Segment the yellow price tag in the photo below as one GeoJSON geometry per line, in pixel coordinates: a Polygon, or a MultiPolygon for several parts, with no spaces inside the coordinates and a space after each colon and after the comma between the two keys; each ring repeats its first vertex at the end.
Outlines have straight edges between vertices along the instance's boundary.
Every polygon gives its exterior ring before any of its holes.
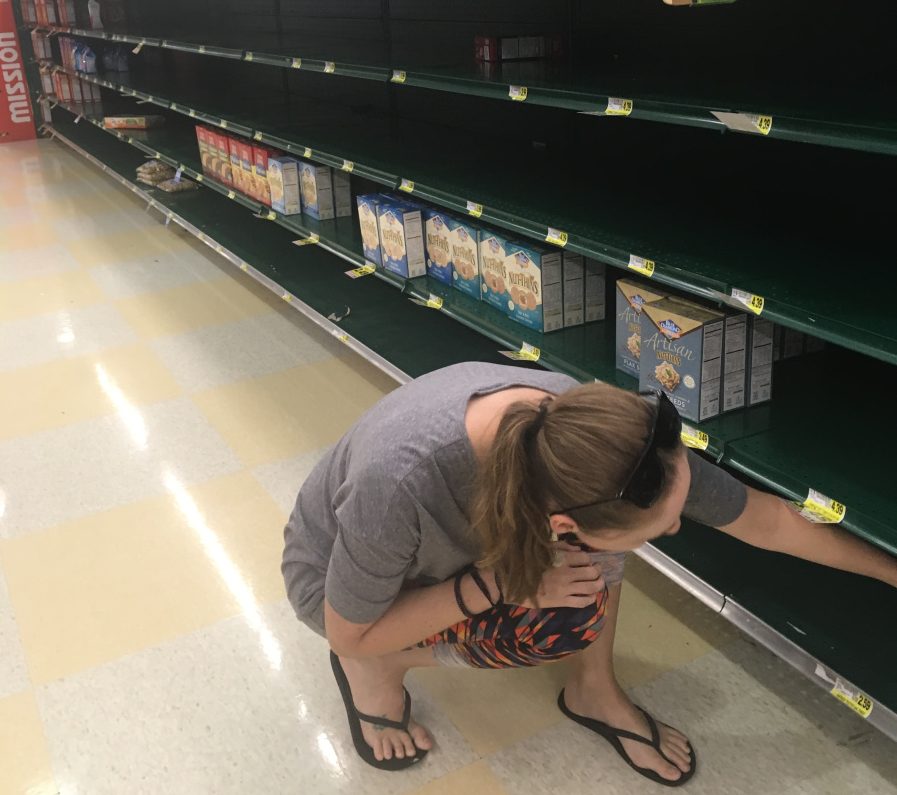
{"type": "Polygon", "coordinates": [[[321,240],[318,234],[312,234],[306,238],[293,241],[293,244],[297,246],[302,246],[316,244],[321,240]]]}
{"type": "Polygon", "coordinates": [[[688,447],[701,450],[706,450],[709,445],[709,435],[706,433],[683,423],[681,431],[681,441],[688,447]]]}
{"type": "Polygon", "coordinates": [[[622,116],[629,116],[633,109],[633,101],[629,99],[618,98],[614,97],[609,97],[605,111],[605,115],[622,116]]]}
{"type": "Polygon", "coordinates": [[[292,58],[291,63],[291,68],[296,69],[301,69],[302,65],[302,58],[292,58]]]}
{"type": "Polygon", "coordinates": [[[340,169],[348,173],[352,173],[354,171],[355,165],[353,161],[343,159],[343,163],[340,169]]]}
{"type": "Polygon", "coordinates": [[[260,141],[262,140],[262,135],[263,135],[261,131],[256,131],[253,136],[253,140],[260,141]]]}
{"type": "Polygon", "coordinates": [[[874,703],[869,696],[848,686],[838,677],[835,685],[830,692],[834,697],[849,707],[866,720],[873,710],[874,703]]]}
{"type": "Polygon", "coordinates": [[[244,60],[248,62],[252,62],[254,60],[254,56],[253,52],[249,51],[246,51],[244,55],[244,60]]]}
{"type": "Polygon", "coordinates": [[[307,158],[311,158],[313,154],[311,149],[307,147],[305,147],[303,153],[303,157],[307,158]]]}
{"type": "Polygon", "coordinates": [[[336,68],[335,63],[329,61],[325,63],[324,72],[328,74],[333,74],[336,68]]]}
{"type": "Polygon", "coordinates": [[[772,128],[773,121],[773,117],[769,115],[756,115],[751,117],[751,121],[757,131],[764,135],[768,135],[772,128]]]}
{"type": "Polygon", "coordinates": [[[247,272],[249,267],[248,263],[242,262],[240,265],[240,269],[245,272],[246,270],[247,272]]]}
{"type": "Polygon", "coordinates": [[[219,126],[224,129],[228,129],[228,123],[226,120],[222,120],[219,122],[219,126]]]}
{"type": "Polygon", "coordinates": [[[566,246],[568,239],[568,233],[566,232],[549,227],[547,233],[545,240],[547,242],[562,247],[566,246]]]}
{"type": "Polygon", "coordinates": [[[354,279],[360,278],[374,273],[376,269],[374,265],[368,263],[363,266],[344,272],[348,277],[354,279]]]}
{"type": "Polygon", "coordinates": [[[761,314],[765,305],[765,299],[761,296],[756,295],[748,292],[733,288],[731,292],[731,297],[736,301],[741,304],[749,310],[757,315],[761,314]]]}
{"type": "Polygon", "coordinates": [[[281,298],[289,304],[292,300],[293,296],[288,293],[284,293],[281,298]]]}
{"type": "Polygon", "coordinates": [[[413,193],[415,185],[414,181],[403,179],[402,178],[399,188],[401,190],[408,193],[413,193]]]}
{"type": "Polygon", "coordinates": [[[206,48],[204,45],[200,45],[199,48],[199,53],[201,54],[205,54],[206,52],[206,48]]]}
{"type": "Polygon", "coordinates": [[[511,85],[509,88],[509,98],[514,101],[526,101],[528,94],[528,90],[526,86],[519,86],[511,85]]]}
{"type": "Polygon", "coordinates": [[[833,524],[838,524],[842,522],[846,514],[846,506],[811,488],[807,497],[802,503],[795,503],[801,516],[814,523],[833,524]]]}
{"type": "Polygon", "coordinates": [[[444,299],[431,293],[426,303],[427,307],[432,309],[441,310],[444,304],[444,299]]]}
{"type": "Polygon", "coordinates": [[[231,191],[228,191],[227,196],[229,199],[235,199],[236,195],[236,194],[233,190],[229,190],[231,191]]]}
{"type": "Polygon", "coordinates": [[[628,267],[629,269],[648,277],[653,277],[655,270],[655,264],[653,260],[647,259],[634,255],[630,255],[628,267]]]}
{"type": "Polygon", "coordinates": [[[482,216],[484,208],[482,204],[475,203],[471,201],[466,202],[468,214],[474,217],[478,218],[482,216]]]}
{"type": "Polygon", "coordinates": [[[195,118],[196,114],[195,110],[191,109],[189,109],[188,113],[189,117],[194,118],[195,118]]]}
{"type": "Polygon", "coordinates": [[[277,216],[273,211],[269,211],[263,216],[262,216],[264,220],[267,220],[272,221],[276,220],[277,216]]]}
{"type": "Polygon", "coordinates": [[[407,76],[405,71],[397,70],[393,70],[391,80],[391,82],[400,84],[404,84],[406,82],[407,76]]]}
{"type": "Polygon", "coordinates": [[[203,182],[204,178],[205,177],[201,174],[197,174],[195,178],[197,182],[203,182]]]}

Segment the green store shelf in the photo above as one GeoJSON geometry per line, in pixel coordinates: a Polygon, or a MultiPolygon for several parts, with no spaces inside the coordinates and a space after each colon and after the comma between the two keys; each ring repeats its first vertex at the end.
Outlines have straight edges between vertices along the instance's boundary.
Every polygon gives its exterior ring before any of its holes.
{"type": "MultiPolygon", "coordinates": [[[[877,113],[869,110],[875,103],[856,103],[856,97],[824,96],[811,103],[807,96],[769,99],[756,96],[731,97],[732,86],[725,85],[704,95],[695,95],[693,85],[672,84],[669,77],[649,76],[625,79],[581,69],[576,71],[547,61],[512,62],[501,64],[469,64],[442,68],[397,64],[395,69],[303,58],[300,53],[264,53],[161,39],[146,39],[148,45],[287,68],[296,68],[382,82],[386,81],[436,91],[512,101],[511,87],[526,87],[525,103],[605,116],[611,98],[630,100],[629,118],[752,135],[756,137],[850,149],[897,156],[897,115],[888,103],[877,113]],[[748,123],[746,132],[723,121],[715,113],[772,117],[771,125],[764,134],[748,123]]],[[[140,41],[140,37],[85,30],[68,30],[75,35],[96,39],[140,41]]]]}
{"type": "MultiPolygon", "coordinates": [[[[893,364],[897,362],[897,329],[886,313],[869,312],[867,284],[858,279],[839,279],[839,290],[831,291],[828,280],[843,273],[846,262],[887,260],[892,244],[886,233],[892,208],[870,199],[860,213],[853,200],[865,192],[859,184],[836,202],[824,200],[825,171],[806,168],[800,185],[782,184],[775,167],[752,164],[748,170],[721,172],[708,166],[691,171],[662,154],[645,153],[640,160],[584,158],[576,174],[546,154],[443,133],[439,128],[403,124],[399,130],[386,130],[374,120],[335,122],[328,125],[284,124],[290,109],[273,102],[185,93],[166,97],[182,113],[248,137],[257,132],[263,141],[294,154],[339,168],[350,163],[354,173],[395,189],[403,178],[414,181],[413,196],[466,215],[470,201],[482,207],[482,220],[517,235],[543,240],[551,227],[568,233],[567,248],[620,268],[627,268],[633,255],[655,262],[654,281],[711,301],[727,302],[733,288],[765,297],[764,316],[774,321],[893,364]],[[795,235],[794,206],[801,205],[804,218],[814,218],[813,234],[795,235]]],[[[152,94],[122,86],[117,89],[127,95],[156,98],[172,88],[161,83],[144,86],[152,94]]]]}

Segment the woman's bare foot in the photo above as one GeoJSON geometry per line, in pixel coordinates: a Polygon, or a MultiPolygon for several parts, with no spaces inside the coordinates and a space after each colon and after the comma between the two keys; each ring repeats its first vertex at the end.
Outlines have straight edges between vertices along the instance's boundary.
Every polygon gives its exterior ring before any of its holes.
{"type": "MultiPolygon", "coordinates": [[[[617,692],[609,694],[605,688],[600,691],[583,684],[572,681],[567,684],[564,695],[567,708],[575,714],[599,720],[615,728],[630,731],[651,740],[651,732],[645,717],[618,686],[613,689],[617,692]]],[[[620,738],[624,749],[634,764],[654,771],[664,778],[674,782],[690,770],[690,743],[682,733],[657,721],[661,750],[674,764],[667,762],[653,747],[631,740],[620,738]]]]}
{"type": "MultiPolygon", "coordinates": [[[[402,719],[404,707],[403,679],[408,669],[393,659],[398,654],[387,657],[358,659],[339,657],[350,685],[355,706],[359,712],[398,721],[402,719]]],[[[429,750],[434,745],[428,730],[411,719],[408,732],[370,724],[362,720],[361,724],[364,738],[371,747],[377,760],[412,757],[416,754],[416,749],[429,750]]]]}

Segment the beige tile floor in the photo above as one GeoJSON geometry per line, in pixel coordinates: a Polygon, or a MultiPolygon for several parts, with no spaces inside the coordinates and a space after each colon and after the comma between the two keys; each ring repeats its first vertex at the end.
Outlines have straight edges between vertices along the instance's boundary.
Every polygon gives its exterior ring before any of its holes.
{"type": "MultiPolygon", "coordinates": [[[[554,704],[565,666],[523,671],[487,672],[430,669],[409,676],[418,717],[433,729],[439,745],[422,766],[403,775],[379,774],[356,759],[328,665],[326,643],[298,624],[284,598],[279,569],[282,528],[298,488],[322,450],[395,384],[179,231],[165,228],[125,191],[56,143],[0,145],[0,793],[47,793],[400,793],[485,795],[651,793],[661,789],[632,774],[608,746],[560,716],[554,704]]],[[[625,584],[617,651],[618,676],[637,701],[691,734],[701,767],[687,789],[698,794],[897,793],[897,748],[862,721],[637,559],[632,559],[625,584]]]]}

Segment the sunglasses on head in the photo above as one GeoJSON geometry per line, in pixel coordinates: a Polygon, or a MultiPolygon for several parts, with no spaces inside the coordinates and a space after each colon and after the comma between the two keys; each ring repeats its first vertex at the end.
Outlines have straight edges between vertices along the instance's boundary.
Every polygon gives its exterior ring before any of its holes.
{"type": "Polygon", "coordinates": [[[664,485],[664,473],[663,464],[657,454],[657,449],[671,449],[679,444],[682,424],[681,419],[675,407],[664,393],[655,391],[639,392],[645,400],[654,404],[655,408],[653,421],[646,443],[628,477],[617,493],[613,497],[566,508],[550,513],[549,516],[566,514],[622,500],[629,502],[640,508],[645,509],[652,507],[662,494],[664,485]]]}

